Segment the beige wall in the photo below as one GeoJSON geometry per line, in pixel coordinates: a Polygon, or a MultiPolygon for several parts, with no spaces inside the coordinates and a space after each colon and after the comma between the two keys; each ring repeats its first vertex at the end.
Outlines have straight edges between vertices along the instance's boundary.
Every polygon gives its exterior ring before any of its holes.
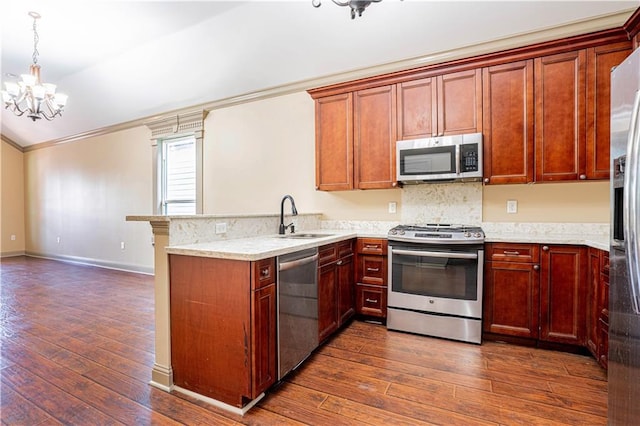
{"type": "Polygon", "coordinates": [[[548,183],[525,185],[488,185],[483,188],[483,222],[544,222],[567,223],[609,223],[609,181],[596,181],[594,182],[548,183]],[[507,200],[517,200],[518,212],[514,214],[505,213],[507,200]]]}
{"type": "Polygon", "coordinates": [[[125,216],[131,214],[151,214],[152,204],[152,186],[150,130],[140,127],[107,135],[54,146],[25,153],[26,180],[26,251],[33,254],[88,262],[116,268],[151,271],[153,263],[153,248],[151,244],[151,229],[148,223],[130,222],[125,221],[125,216]],[[123,241],[126,248],[120,249],[123,241]]]}
{"type": "Polygon", "coordinates": [[[0,192],[0,255],[5,256],[25,254],[25,219],[24,178],[24,153],[2,140],[0,150],[0,192]]]}
{"type": "MultiPolygon", "coordinates": [[[[25,153],[26,227],[25,251],[43,255],[83,259],[100,264],[137,270],[151,270],[153,263],[150,225],[143,222],[125,222],[125,215],[152,215],[152,155],[149,129],[142,127],[36,150],[25,153]],[[125,250],[120,249],[120,242],[125,242],[125,250]]],[[[292,194],[300,213],[320,212],[331,220],[357,220],[400,221],[403,189],[324,192],[315,190],[314,103],[305,91],[211,111],[205,121],[203,160],[204,214],[278,213],[283,194],[292,194]],[[388,214],[388,202],[397,202],[398,213],[388,214]]],[[[523,185],[491,185],[483,187],[483,222],[609,222],[608,182],[523,185]],[[506,214],[506,200],[518,200],[518,214],[506,214]]],[[[6,160],[3,154],[3,178],[6,162],[16,164],[20,162],[6,160]]],[[[7,199],[3,180],[3,202],[7,199]]],[[[3,245],[5,241],[5,227],[3,222],[3,245]]],[[[3,203],[3,221],[7,220],[3,203]]]]}

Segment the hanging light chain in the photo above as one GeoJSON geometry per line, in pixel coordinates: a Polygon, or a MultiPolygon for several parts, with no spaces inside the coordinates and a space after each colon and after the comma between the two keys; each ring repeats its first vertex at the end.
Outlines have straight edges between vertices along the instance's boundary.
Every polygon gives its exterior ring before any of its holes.
{"type": "Polygon", "coordinates": [[[39,40],[39,36],[37,32],[37,21],[40,17],[39,13],[33,12],[29,12],[29,15],[33,18],[33,22],[34,44],[34,49],[32,57],[34,62],[32,63],[37,64],[39,52],[38,53],[37,47],[39,40]]]}

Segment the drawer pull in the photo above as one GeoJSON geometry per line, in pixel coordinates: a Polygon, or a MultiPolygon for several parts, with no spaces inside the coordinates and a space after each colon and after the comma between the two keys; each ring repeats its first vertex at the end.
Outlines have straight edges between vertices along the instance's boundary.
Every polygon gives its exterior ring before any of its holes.
{"type": "Polygon", "coordinates": [[[372,268],[368,267],[367,270],[369,272],[378,272],[381,270],[378,268],[372,268]]]}
{"type": "Polygon", "coordinates": [[[261,275],[262,277],[266,277],[269,276],[269,268],[265,268],[261,270],[261,275]]]}
{"type": "Polygon", "coordinates": [[[363,247],[366,249],[380,249],[381,247],[377,245],[371,245],[367,244],[363,247]]]}
{"type": "Polygon", "coordinates": [[[376,299],[371,299],[367,298],[364,300],[368,303],[378,303],[378,300],[376,299]]]}
{"type": "Polygon", "coordinates": [[[505,250],[504,252],[503,250],[504,255],[511,256],[518,256],[521,254],[517,251],[509,251],[505,250]]]}

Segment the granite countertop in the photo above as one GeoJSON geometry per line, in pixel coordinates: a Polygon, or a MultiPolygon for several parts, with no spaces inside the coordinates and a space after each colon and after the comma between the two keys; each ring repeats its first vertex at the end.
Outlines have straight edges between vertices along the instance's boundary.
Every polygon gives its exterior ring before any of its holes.
{"type": "Polygon", "coordinates": [[[609,250],[609,240],[608,236],[599,234],[566,234],[544,235],[528,234],[510,233],[492,234],[488,233],[485,238],[485,242],[529,243],[548,244],[566,244],[583,245],[607,251],[609,250]]]}
{"type": "Polygon", "coordinates": [[[284,238],[277,234],[225,240],[219,240],[206,243],[189,244],[166,247],[166,253],[173,254],[249,261],[251,261],[278,256],[296,251],[320,246],[358,237],[358,232],[352,231],[323,229],[310,231],[299,231],[295,234],[316,234],[324,236],[313,238],[284,238]]]}

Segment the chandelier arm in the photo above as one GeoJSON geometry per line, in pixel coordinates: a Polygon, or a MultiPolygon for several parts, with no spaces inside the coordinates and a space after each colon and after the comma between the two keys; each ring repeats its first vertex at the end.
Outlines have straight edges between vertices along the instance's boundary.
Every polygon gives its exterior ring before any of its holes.
{"type": "Polygon", "coordinates": [[[6,108],[11,110],[16,116],[22,116],[27,111],[20,109],[17,105],[13,104],[9,104],[11,105],[7,105],[6,108]]]}
{"type": "Polygon", "coordinates": [[[312,1],[312,6],[316,8],[320,7],[321,5],[321,0],[312,0],[311,3],[312,1]]]}
{"type": "Polygon", "coordinates": [[[332,0],[336,5],[343,6],[349,6],[351,2],[350,1],[346,1],[332,0]]]}

